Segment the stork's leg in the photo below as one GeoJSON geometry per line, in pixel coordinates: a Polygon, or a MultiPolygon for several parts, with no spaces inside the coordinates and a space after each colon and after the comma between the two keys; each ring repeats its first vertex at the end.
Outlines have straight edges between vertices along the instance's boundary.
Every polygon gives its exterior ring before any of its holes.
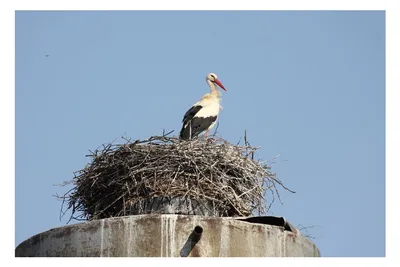
{"type": "Polygon", "coordinates": [[[206,130],[206,135],[205,133],[206,139],[207,141],[208,137],[209,130],[206,130]]]}

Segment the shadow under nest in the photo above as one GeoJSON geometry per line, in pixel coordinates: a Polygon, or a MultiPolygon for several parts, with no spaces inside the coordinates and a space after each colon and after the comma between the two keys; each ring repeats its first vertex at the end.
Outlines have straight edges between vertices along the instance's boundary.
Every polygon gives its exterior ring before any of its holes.
{"type": "Polygon", "coordinates": [[[254,152],[259,148],[250,146],[246,139],[244,146],[234,145],[221,138],[214,137],[207,140],[200,138],[189,141],[183,141],[165,134],[161,136],[154,136],[146,140],[127,141],[123,144],[108,144],[88,155],[92,160],[85,168],[75,173],[75,177],[67,183],[73,183],[73,188],[60,198],[63,200],[62,213],[72,210],[71,219],[80,220],[90,220],[137,214],[156,213],[197,214],[223,217],[248,216],[254,213],[265,214],[277,195],[279,199],[278,185],[289,191],[270,169],[268,165],[254,159],[254,152]],[[174,207],[174,211],[159,210],[153,206],[167,203],[174,207]],[[67,204],[67,209],[63,212],[63,206],[67,204]],[[267,198],[267,192],[272,194],[267,198]]]}

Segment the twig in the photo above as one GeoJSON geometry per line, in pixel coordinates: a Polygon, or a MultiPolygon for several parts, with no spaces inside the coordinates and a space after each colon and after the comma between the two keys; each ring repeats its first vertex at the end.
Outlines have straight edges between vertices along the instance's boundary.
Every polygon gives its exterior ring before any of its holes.
{"type": "MultiPolygon", "coordinates": [[[[72,183],[74,187],[62,196],[57,196],[62,202],[60,217],[64,216],[67,210],[71,210],[70,220],[88,220],[119,216],[129,213],[133,205],[143,205],[145,199],[150,199],[156,197],[172,197],[179,196],[186,197],[196,200],[204,206],[212,206],[215,212],[224,216],[249,216],[254,211],[258,211],[260,215],[268,211],[275,199],[275,194],[281,202],[278,186],[293,193],[270,171],[270,167],[254,160],[254,153],[260,147],[252,147],[248,141],[247,130],[244,136],[244,145],[233,145],[221,138],[216,137],[206,142],[205,138],[199,138],[188,141],[183,141],[176,137],[170,136],[173,131],[166,132],[164,129],[161,135],[152,136],[145,140],[134,140],[121,136],[127,142],[123,144],[104,144],[89,155],[92,161],[81,170],[75,172],[73,180],[61,185],[72,183]]],[[[218,129],[218,125],[213,135],[215,136],[218,129]]],[[[139,208],[144,209],[144,205],[139,208]]]]}

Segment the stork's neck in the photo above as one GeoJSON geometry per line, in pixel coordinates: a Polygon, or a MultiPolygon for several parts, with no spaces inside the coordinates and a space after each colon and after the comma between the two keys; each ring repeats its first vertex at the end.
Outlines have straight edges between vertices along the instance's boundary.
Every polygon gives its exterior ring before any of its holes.
{"type": "Polygon", "coordinates": [[[216,85],[212,82],[209,80],[207,80],[207,82],[210,88],[210,94],[214,96],[219,97],[221,94],[218,89],[216,85]]]}

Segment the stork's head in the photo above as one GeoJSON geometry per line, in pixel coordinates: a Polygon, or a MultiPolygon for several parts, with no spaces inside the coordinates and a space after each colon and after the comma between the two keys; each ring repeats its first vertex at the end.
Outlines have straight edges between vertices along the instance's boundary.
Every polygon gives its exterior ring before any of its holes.
{"type": "Polygon", "coordinates": [[[206,80],[216,84],[221,88],[226,91],[227,91],[220,81],[218,79],[217,75],[214,73],[209,73],[206,78],[206,80]]]}

